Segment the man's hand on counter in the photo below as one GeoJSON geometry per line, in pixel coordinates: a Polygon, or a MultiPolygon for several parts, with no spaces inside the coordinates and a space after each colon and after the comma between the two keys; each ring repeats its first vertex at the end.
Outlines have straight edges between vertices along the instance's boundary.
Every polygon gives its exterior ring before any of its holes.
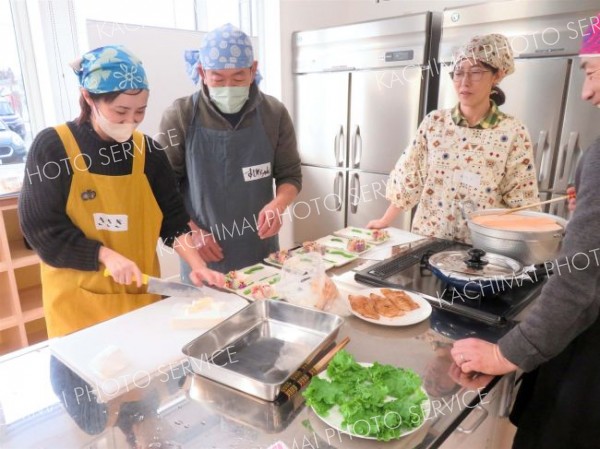
{"type": "Polygon", "coordinates": [[[518,367],[503,356],[499,349],[498,345],[474,338],[469,338],[455,342],[451,351],[452,357],[463,373],[477,372],[487,374],[500,375],[515,371],[518,367]]]}
{"type": "Polygon", "coordinates": [[[481,374],[476,372],[464,373],[461,369],[456,363],[452,363],[449,370],[448,374],[451,379],[456,383],[460,385],[465,388],[473,390],[485,387],[492,380],[493,376],[485,374],[481,374]]]}

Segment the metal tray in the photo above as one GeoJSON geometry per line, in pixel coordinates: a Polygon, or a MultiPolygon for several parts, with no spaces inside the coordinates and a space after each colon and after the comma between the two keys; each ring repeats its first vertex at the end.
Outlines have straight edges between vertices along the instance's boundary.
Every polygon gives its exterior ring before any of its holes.
{"type": "Polygon", "coordinates": [[[192,369],[195,373],[257,397],[270,401],[275,400],[283,384],[305,360],[311,359],[326,346],[335,340],[343,319],[339,316],[278,301],[262,300],[251,304],[183,347],[182,351],[188,358],[192,369]]]}
{"type": "Polygon", "coordinates": [[[230,420],[270,433],[277,433],[285,430],[291,422],[303,408],[304,400],[302,394],[296,394],[289,400],[282,404],[258,398],[198,375],[193,375],[189,393],[190,398],[207,407],[230,420]]]}

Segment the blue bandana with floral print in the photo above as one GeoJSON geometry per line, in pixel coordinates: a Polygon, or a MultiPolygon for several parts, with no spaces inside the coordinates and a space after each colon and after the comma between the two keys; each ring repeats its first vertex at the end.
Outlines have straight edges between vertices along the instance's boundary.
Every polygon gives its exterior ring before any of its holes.
{"type": "Polygon", "coordinates": [[[98,94],[136,89],[149,89],[147,78],[141,61],[121,45],[112,45],[97,48],[86,53],[71,65],[79,80],[80,86],[92,93],[98,94]]]}

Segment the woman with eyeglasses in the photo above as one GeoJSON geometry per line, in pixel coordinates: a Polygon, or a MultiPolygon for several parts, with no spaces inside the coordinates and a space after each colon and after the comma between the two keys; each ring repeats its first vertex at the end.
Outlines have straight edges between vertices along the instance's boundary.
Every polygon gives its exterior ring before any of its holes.
{"type": "Polygon", "coordinates": [[[506,97],[498,85],[504,77],[514,72],[514,61],[510,45],[503,35],[492,34],[475,37],[458,52],[451,75],[459,103],[452,109],[431,111],[422,121],[415,137],[399,159],[388,180],[386,196],[391,203],[383,217],[369,222],[367,226],[374,229],[387,227],[399,213],[417,207],[411,230],[418,234],[469,243],[469,234],[463,210],[467,206],[475,209],[519,207],[539,201],[532,144],[526,126],[515,118],[502,112],[498,107],[504,103],[506,97]]]}

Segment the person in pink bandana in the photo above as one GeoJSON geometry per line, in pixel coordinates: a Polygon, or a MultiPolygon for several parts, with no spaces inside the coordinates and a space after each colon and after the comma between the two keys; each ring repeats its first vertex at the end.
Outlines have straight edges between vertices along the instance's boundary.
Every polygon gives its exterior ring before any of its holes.
{"type": "MultiPolygon", "coordinates": [[[[472,338],[456,341],[451,352],[455,362],[466,373],[504,374],[520,369],[525,372],[510,419],[518,426],[513,445],[513,449],[595,449],[600,447],[600,323],[599,315],[600,301],[600,232],[600,137],[583,153],[576,175],[577,206],[567,228],[561,252],[555,264],[561,267],[549,280],[527,317],[495,344],[472,338]],[[590,263],[583,269],[566,269],[567,262],[572,264],[584,254],[590,256],[590,263]]],[[[581,96],[583,100],[600,108],[600,30],[592,21],[585,33],[580,53],[580,68],[586,72],[581,96]]],[[[595,23],[600,23],[600,13],[595,23]]]]}

